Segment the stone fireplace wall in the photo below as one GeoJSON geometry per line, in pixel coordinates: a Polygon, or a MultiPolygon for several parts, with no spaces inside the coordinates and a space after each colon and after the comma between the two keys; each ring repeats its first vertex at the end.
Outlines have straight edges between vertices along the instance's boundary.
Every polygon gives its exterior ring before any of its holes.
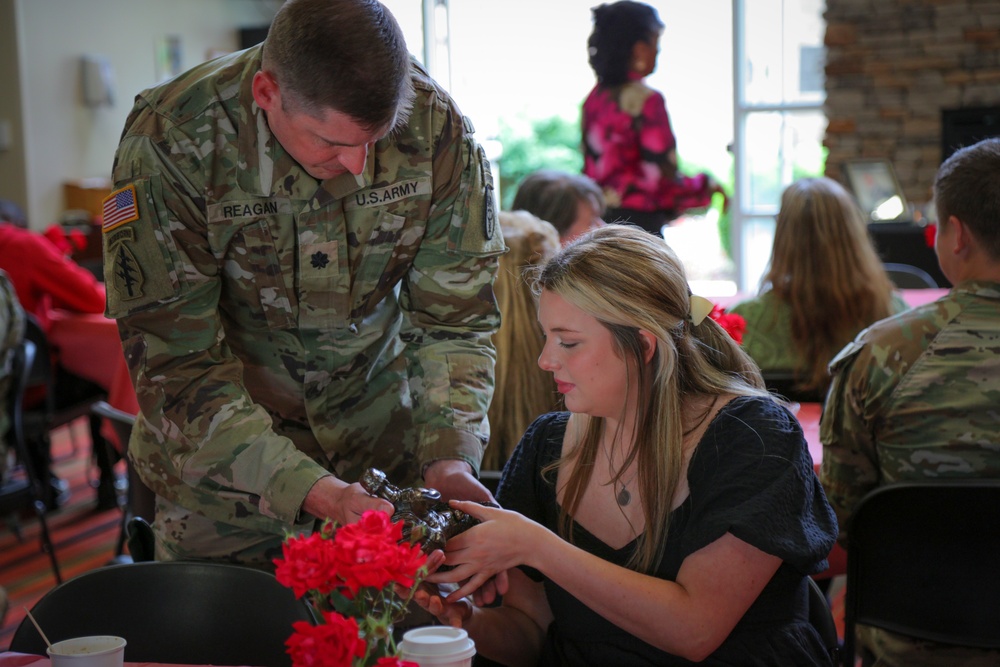
{"type": "Polygon", "coordinates": [[[825,139],[828,150],[827,175],[846,184],[842,166],[846,160],[880,158],[891,160],[908,201],[918,207],[930,201],[932,181],[941,161],[941,117],[943,109],[1000,106],[1000,0],[826,0],[826,111],[829,122],[825,139]]]}

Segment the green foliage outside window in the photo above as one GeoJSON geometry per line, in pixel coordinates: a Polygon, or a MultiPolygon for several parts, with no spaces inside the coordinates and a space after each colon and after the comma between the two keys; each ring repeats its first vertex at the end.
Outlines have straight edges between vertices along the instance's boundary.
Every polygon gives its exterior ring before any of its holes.
{"type": "Polygon", "coordinates": [[[571,121],[560,116],[538,119],[515,119],[514,123],[500,119],[499,140],[504,149],[499,159],[499,183],[502,209],[509,210],[518,185],[525,176],[541,168],[555,169],[572,173],[581,173],[583,164],[579,119],[571,121]]]}

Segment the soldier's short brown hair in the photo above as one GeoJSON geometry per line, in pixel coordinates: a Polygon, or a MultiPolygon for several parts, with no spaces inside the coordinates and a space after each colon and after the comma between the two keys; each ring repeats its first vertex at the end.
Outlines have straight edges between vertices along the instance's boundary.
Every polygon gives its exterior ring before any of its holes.
{"type": "Polygon", "coordinates": [[[414,95],[410,73],[410,58],[401,29],[390,11],[377,0],[287,0],[277,12],[263,46],[263,67],[277,79],[282,93],[282,104],[294,107],[285,111],[300,111],[319,117],[329,108],[347,115],[364,127],[371,130],[402,125],[406,122],[414,95]]]}
{"type": "Polygon", "coordinates": [[[934,185],[934,196],[939,224],[945,224],[950,216],[954,216],[963,222],[982,246],[983,250],[994,260],[1000,260],[1000,138],[989,138],[955,152],[939,168],[934,185]]]}

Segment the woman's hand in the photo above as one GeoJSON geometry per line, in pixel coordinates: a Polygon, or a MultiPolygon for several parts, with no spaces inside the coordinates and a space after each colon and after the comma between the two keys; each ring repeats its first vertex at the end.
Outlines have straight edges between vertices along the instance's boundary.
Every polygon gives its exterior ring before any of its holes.
{"type": "Polygon", "coordinates": [[[413,599],[419,606],[434,616],[443,624],[458,628],[462,627],[471,617],[473,613],[473,606],[465,597],[454,601],[450,601],[442,595],[441,589],[436,585],[422,582],[414,594],[413,599]]]}
{"type": "Polygon", "coordinates": [[[550,532],[516,512],[484,506],[474,502],[452,501],[449,505],[478,519],[481,523],[449,539],[446,548],[446,563],[454,569],[437,573],[427,578],[431,583],[461,583],[460,587],[446,597],[447,601],[454,601],[476,592],[494,576],[514,567],[525,564],[529,548],[550,532]]]}

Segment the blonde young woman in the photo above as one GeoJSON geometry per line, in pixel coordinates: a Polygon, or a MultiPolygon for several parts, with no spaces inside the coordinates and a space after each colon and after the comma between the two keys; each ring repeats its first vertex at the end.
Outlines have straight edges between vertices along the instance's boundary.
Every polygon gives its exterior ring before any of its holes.
{"type": "Polygon", "coordinates": [[[501,324],[493,339],[497,353],[495,369],[495,391],[488,412],[490,427],[490,440],[480,467],[486,470],[501,470],[527,427],[539,416],[554,409],[558,403],[556,389],[550,375],[538,367],[536,361],[543,345],[543,335],[536,316],[537,304],[525,275],[525,269],[546,262],[560,246],[560,236],[553,225],[525,211],[503,212],[499,214],[500,225],[509,251],[501,256],[494,289],[501,314],[501,324]]]}
{"type": "Polygon", "coordinates": [[[465,626],[482,656],[508,665],[686,665],[699,660],[711,665],[832,665],[807,615],[807,575],[822,570],[836,534],[836,520],[817,481],[802,433],[792,415],[765,392],[757,368],[718,324],[704,316],[703,300],[691,296],[681,263],[663,241],[634,227],[613,225],[588,233],[562,249],[538,274],[539,319],[547,339],[538,364],[553,375],[569,412],[551,413],[533,422],[506,467],[497,498],[505,510],[463,502],[452,503],[483,522],[449,541],[445,561],[455,569],[431,575],[435,583],[463,583],[446,598],[424,589],[417,600],[442,621],[465,626]],[[496,573],[509,570],[509,587],[499,608],[474,607],[465,597],[496,573]]]}
{"type": "Polygon", "coordinates": [[[763,371],[789,371],[794,373],[799,389],[825,393],[831,380],[826,367],[836,354],[862,329],[876,321],[908,308],[894,288],[875,250],[862,215],[850,194],[834,180],[823,177],[801,179],[784,190],[776,225],[770,265],[763,278],[760,296],[733,306],[731,312],[744,316],[747,324],[742,345],[763,371]]]}

